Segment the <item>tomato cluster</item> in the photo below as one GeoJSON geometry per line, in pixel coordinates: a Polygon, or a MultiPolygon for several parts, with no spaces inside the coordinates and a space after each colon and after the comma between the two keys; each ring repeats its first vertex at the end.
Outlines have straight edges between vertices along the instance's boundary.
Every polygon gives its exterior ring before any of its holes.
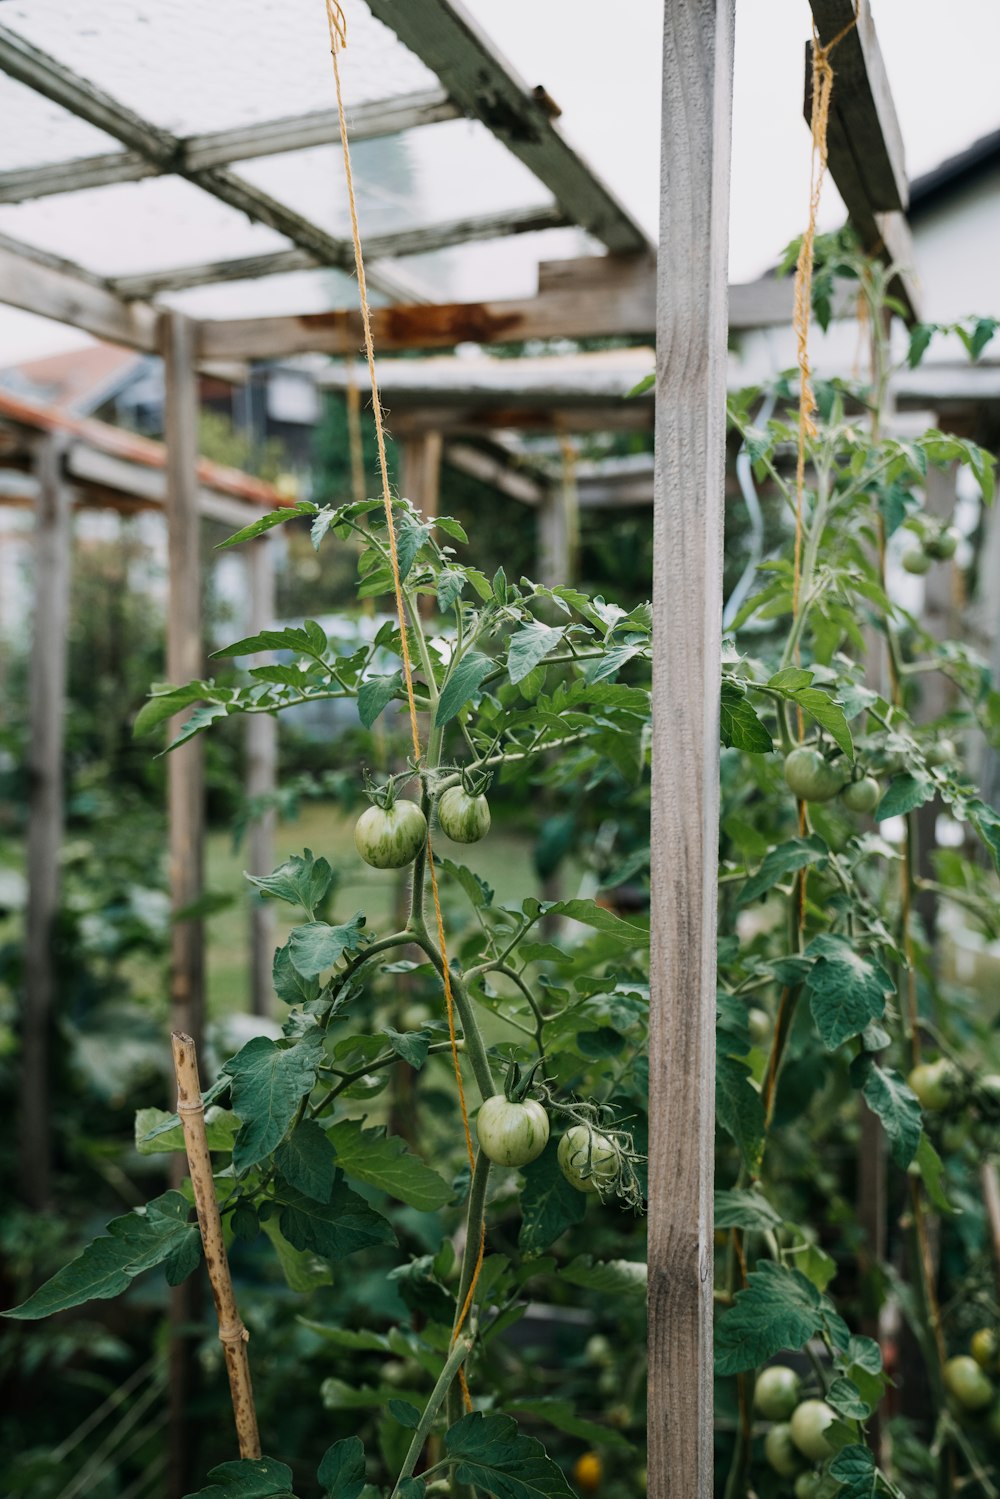
{"type": "Polygon", "coordinates": [[[970,1338],[969,1353],[955,1355],[946,1361],[943,1370],[945,1388],[957,1414],[964,1424],[979,1427],[989,1440],[995,1443],[1000,1442],[1000,1393],[997,1382],[1000,1371],[1000,1336],[995,1328],[982,1327],[970,1338]]]}
{"type": "Polygon", "coordinates": [[[917,539],[906,548],[902,555],[902,566],[909,573],[919,575],[927,573],[934,560],[949,560],[955,556],[960,536],[954,526],[938,524],[923,517],[917,539]]]}
{"type": "MultiPolygon", "coordinates": [[[[354,832],[355,846],[360,857],[371,866],[380,869],[401,869],[412,863],[425,845],[427,837],[427,819],[423,810],[414,802],[388,796],[378,793],[380,798],[359,817],[354,832]]],[[[451,841],[468,844],[480,841],[489,832],[491,824],[490,808],[485,795],[469,795],[462,786],[452,786],[444,791],[437,804],[438,824],[451,841]]]]}
{"type": "Polygon", "coordinates": [[[830,801],[839,794],[847,808],[858,813],[871,813],[879,802],[881,791],[878,781],[872,775],[860,774],[850,780],[847,766],[842,762],[828,761],[818,748],[801,745],[789,752],[784,761],[784,779],[799,800],[821,803],[830,801]]]}
{"type": "Polygon", "coordinates": [[[759,1415],[772,1423],[765,1436],[764,1455],[769,1465],[780,1477],[794,1479],[795,1499],[814,1499],[822,1480],[816,1467],[832,1455],[834,1450],[825,1433],[837,1418],[825,1400],[803,1397],[800,1377],[792,1368],[774,1364],[764,1369],[757,1378],[754,1394],[754,1406],[759,1415]]]}

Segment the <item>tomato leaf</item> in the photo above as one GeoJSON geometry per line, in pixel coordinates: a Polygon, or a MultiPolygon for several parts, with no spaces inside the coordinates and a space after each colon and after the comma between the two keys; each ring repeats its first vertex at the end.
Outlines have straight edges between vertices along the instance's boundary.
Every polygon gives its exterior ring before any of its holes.
{"type": "Polygon", "coordinates": [[[364,1249],[397,1242],[391,1225],[339,1177],[335,1181],[328,1201],[320,1203],[298,1191],[278,1177],[275,1197],[280,1204],[279,1223],[281,1231],[293,1248],[311,1252],[326,1260],[338,1260],[364,1249]]]}
{"type": "Polygon", "coordinates": [[[500,1499],[576,1499],[560,1469],[549,1459],[541,1442],[518,1432],[516,1421],[511,1416],[476,1411],[464,1417],[446,1432],[444,1440],[448,1456],[456,1463],[455,1476],[458,1483],[473,1485],[500,1499]]]}
{"type": "Polygon", "coordinates": [[[408,1401],[397,1399],[390,1399],[387,1404],[388,1412],[399,1425],[414,1431],[420,1423],[420,1410],[408,1401]]]}
{"type": "Polygon", "coordinates": [[[761,1096],[751,1084],[751,1068],[740,1059],[721,1052],[717,1059],[716,1080],[716,1110],[719,1124],[734,1140],[748,1169],[754,1171],[758,1168],[763,1152],[764,1120],[761,1096]]]}
{"type": "Polygon", "coordinates": [[[244,871],[244,878],[258,889],[290,904],[302,906],[310,915],[326,894],[333,879],[333,870],[325,857],[315,858],[307,847],[302,856],[293,855],[268,876],[257,876],[244,871]]]}
{"type": "Polygon", "coordinates": [[[721,1375],[737,1374],[764,1364],[782,1350],[797,1350],[822,1330],[824,1319],[821,1295],[811,1281],[797,1271],[766,1260],[749,1274],[747,1287],[736,1295],[733,1307],[720,1321],[716,1335],[716,1371],[721,1375]]]}
{"type": "Polygon", "coordinates": [[[819,688],[807,687],[788,693],[789,699],[798,705],[823,728],[827,731],[841,750],[852,762],[855,758],[853,740],[844,711],[828,694],[819,688]]]}
{"type": "Polygon", "coordinates": [[[271,1153],[281,1142],[297,1110],[300,1099],[310,1092],[316,1081],[316,1068],[322,1054],[323,1036],[314,1031],[293,1045],[280,1046],[266,1036],[254,1037],[221,1070],[232,1079],[232,1108],[243,1122],[233,1148],[233,1164],[237,1173],[242,1173],[271,1153]]]}
{"type": "Polygon", "coordinates": [[[770,890],[780,879],[809,865],[825,865],[829,850],[823,839],[815,833],[808,837],[793,839],[770,850],[763,860],[756,874],[749,879],[738,896],[737,903],[741,905],[749,903],[770,890]]]}
{"type": "Polygon", "coordinates": [[[277,526],[300,517],[318,514],[318,508],[313,502],[303,501],[296,504],[283,507],[268,513],[219,543],[217,549],[226,549],[261,535],[277,526]]]}
{"type": "MultiPolygon", "coordinates": [[[[159,1153],[178,1152],[185,1150],[183,1129],[177,1115],[150,1107],[136,1111],[135,1122],[135,1145],[139,1155],[151,1155],[159,1153]]],[[[239,1122],[231,1111],[217,1107],[208,1107],[204,1117],[209,1151],[231,1151],[239,1122]]]]}
{"type": "Polygon", "coordinates": [[[754,753],[766,753],[773,750],[773,742],[770,734],[748,701],[743,687],[730,678],[724,678],[721,689],[720,736],[722,744],[729,747],[754,753]]]}
{"type": "MultiPolygon", "coordinates": [[[[93,1241],[69,1264],[63,1267],[22,1304],[1,1314],[13,1320],[30,1320],[46,1317],[96,1299],[109,1299],[125,1291],[138,1274],[174,1259],[181,1270],[193,1268],[200,1254],[200,1240],[197,1228],[188,1222],[189,1204],[180,1192],[170,1190],[141,1208],[109,1222],[106,1234],[93,1241]]],[[[182,1273],[168,1279],[177,1285],[183,1277],[182,1273]]]]}
{"type": "Polygon", "coordinates": [[[358,950],[368,938],[363,932],[366,918],[359,911],[349,922],[336,926],[317,921],[296,927],[291,932],[288,946],[291,963],[301,976],[308,979],[317,977],[336,963],[345,953],[358,950]]]}
{"type": "Polygon", "coordinates": [[[351,1436],[335,1443],[328,1449],[321,1461],[317,1473],[318,1480],[327,1499],[358,1499],[366,1482],[364,1445],[358,1436],[351,1436]]]}
{"type": "Polygon", "coordinates": [[[208,1477],[217,1481],[184,1499],[294,1499],[292,1488],[293,1480],[292,1471],[282,1462],[266,1457],[251,1459],[239,1459],[221,1464],[209,1471],[208,1477]]]}
{"type": "Polygon", "coordinates": [[[538,621],[532,621],[516,633],[509,642],[507,659],[508,675],[511,682],[516,684],[524,680],[530,673],[558,644],[562,637],[562,630],[544,624],[538,621]]]}
{"type": "Polygon", "coordinates": [[[943,1162],[925,1131],[921,1136],[914,1158],[932,1204],[941,1212],[947,1214],[954,1214],[958,1211],[947,1197],[943,1162]]]}
{"type": "Polygon", "coordinates": [[[326,1135],[314,1121],[304,1119],[277,1149],[274,1157],[276,1165],[287,1182],[305,1195],[320,1203],[328,1203],[333,1185],[336,1166],[334,1152],[326,1135]]]}
{"type": "Polygon", "coordinates": [[[929,777],[907,773],[893,778],[886,790],[874,814],[874,820],[881,821],[893,816],[902,815],[920,806],[934,796],[936,787],[929,777]]]}
{"type": "Polygon", "coordinates": [[[507,1402],[512,1412],[522,1412],[534,1419],[540,1420],[569,1435],[578,1437],[591,1447],[617,1449],[623,1451],[632,1450],[632,1443],[617,1430],[579,1416],[575,1412],[571,1401],[542,1396],[516,1399],[507,1402]]]}
{"type": "Polygon", "coordinates": [[[397,672],[390,675],[368,677],[358,689],[357,702],[359,717],[365,728],[370,728],[384,710],[402,689],[402,672],[397,672]]]}
{"type": "Polygon", "coordinates": [[[751,1188],[717,1190],[714,1195],[714,1209],[715,1227],[720,1230],[736,1228],[761,1231],[779,1228],[784,1220],[759,1190],[751,1188]]]}
{"type": "Polygon", "coordinates": [[[383,1128],[364,1129],[359,1120],[341,1120],[325,1133],[337,1157],[337,1164],[349,1177],[375,1187],[418,1211],[426,1212],[435,1211],[452,1200],[453,1193],[449,1184],[419,1157],[407,1151],[405,1143],[396,1136],[387,1136],[383,1128]]]}
{"type": "Polygon", "coordinates": [[[859,1444],[853,1444],[841,1449],[830,1462],[828,1473],[841,1484],[837,1499],[869,1499],[875,1490],[877,1472],[875,1458],[870,1449],[859,1444]]]}
{"type": "Polygon", "coordinates": [[[442,690],[435,717],[435,725],[440,727],[461,711],[477,692],[483,680],[493,668],[494,664],[490,658],[477,651],[470,651],[456,663],[442,690]]]}
{"type": "Polygon", "coordinates": [[[880,1119],[889,1141],[892,1158],[901,1169],[905,1169],[915,1157],[922,1134],[922,1112],[919,1102],[901,1074],[894,1070],[881,1068],[868,1053],[861,1053],[850,1066],[851,1079],[855,1086],[859,1086],[869,1107],[880,1119]]]}
{"type": "Polygon", "coordinates": [[[582,898],[556,902],[543,902],[531,897],[522,902],[522,910],[525,915],[536,918],[542,915],[563,916],[587,926],[615,939],[623,945],[633,948],[647,947],[649,940],[648,930],[622,918],[591,900],[582,898]]]}
{"type": "Polygon", "coordinates": [[[567,1229],[583,1220],[586,1209],[586,1196],[570,1185],[559,1167],[555,1142],[551,1140],[542,1155],[535,1161],[520,1169],[525,1184],[521,1199],[522,1220],[518,1243],[523,1254],[537,1254],[548,1247],[567,1229]]]}
{"type": "Polygon", "coordinates": [[[893,981],[880,965],[862,956],[846,938],[822,933],[814,939],[807,950],[807,955],[816,959],[804,984],[810,998],[811,1011],[821,1040],[828,1051],[833,1051],[844,1042],[862,1033],[871,1021],[880,1019],[884,1013],[887,998],[893,991],[893,981]]]}
{"type": "Polygon", "coordinates": [[[560,1270],[559,1275],[562,1281],[604,1294],[609,1297],[634,1296],[645,1297],[647,1287],[647,1266],[645,1262],[624,1260],[595,1261],[588,1255],[578,1257],[560,1270]]]}

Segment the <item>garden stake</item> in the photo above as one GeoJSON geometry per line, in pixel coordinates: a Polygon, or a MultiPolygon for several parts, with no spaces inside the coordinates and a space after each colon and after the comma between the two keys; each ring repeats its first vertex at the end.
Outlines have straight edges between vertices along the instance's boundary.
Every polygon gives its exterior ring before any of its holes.
{"type": "Polygon", "coordinates": [[[261,1452],[247,1351],[248,1332],[241,1320],[235,1300],[224,1241],[207,1140],[196,1050],[192,1039],[183,1032],[174,1032],[171,1039],[178,1093],[176,1110],[181,1120],[197,1215],[228,1373],[239,1448],[241,1458],[260,1458],[261,1452]]]}

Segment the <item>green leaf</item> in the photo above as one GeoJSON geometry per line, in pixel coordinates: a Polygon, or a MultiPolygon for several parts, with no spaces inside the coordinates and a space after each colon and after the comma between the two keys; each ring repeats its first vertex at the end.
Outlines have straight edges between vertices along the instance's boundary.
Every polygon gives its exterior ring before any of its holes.
{"type": "Polygon", "coordinates": [[[973,798],[966,804],[969,818],[978,835],[990,854],[996,871],[1000,874],[1000,815],[991,807],[977,798],[973,798]]]}
{"type": "Polygon", "coordinates": [[[721,1230],[735,1228],[758,1231],[771,1230],[780,1227],[784,1220],[759,1190],[752,1188],[716,1190],[714,1198],[715,1227],[721,1230]]]}
{"type": "Polygon", "coordinates": [[[325,1133],[313,1120],[302,1120],[275,1152],[275,1162],[287,1182],[307,1196],[321,1203],[329,1202],[336,1170],[334,1152],[325,1133]]]}
{"type": "Polygon", "coordinates": [[[226,703],[212,702],[196,708],[167,747],[168,751],[176,748],[196,735],[208,729],[212,723],[224,716],[228,716],[228,707],[226,703]]]}
{"type": "Polygon", "coordinates": [[[291,932],[288,945],[291,963],[297,972],[305,978],[315,978],[335,964],[345,953],[358,950],[367,939],[363,931],[366,919],[359,911],[350,921],[338,926],[331,926],[324,922],[313,922],[296,927],[291,932]]]}
{"type": "Polygon", "coordinates": [[[272,969],[272,980],[277,996],[290,1005],[301,1005],[317,998],[320,986],[315,978],[305,978],[297,972],[292,963],[289,947],[287,943],[275,951],[272,969]]]}
{"type": "Polygon", "coordinates": [[[872,1412],[872,1407],[863,1397],[852,1380],[844,1377],[839,1377],[832,1382],[825,1396],[827,1403],[840,1415],[848,1420],[863,1421],[868,1419],[872,1412]]]}
{"type": "Polygon", "coordinates": [[[364,1443],[359,1436],[345,1436],[342,1442],[334,1442],[333,1447],[328,1447],[315,1474],[326,1499],[357,1499],[364,1487],[364,1443]]]}
{"type": "Polygon", "coordinates": [[[723,745],[753,753],[765,753],[773,750],[773,742],[770,734],[747,699],[744,689],[730,678],[724,678],[721,690],[720,737],[723,745]]]}
{"type": "Polygon", "coordinates": [[[445,516],[436,516],[433,520],[433,527],[441,531],[451,538],[463,544],[468,544],[468,535],[463,525],[453,517],[445,516]]]}
{"type": "Polygon", "coordinates": [[[630,389],[626,394],[626,399],[634,398],[646,393],[649,390],[655,387],[656,378],[655,371],[645,376],[630,389]]]}
{"type": "Polygon", "coordinates": [[[869,1499],[874,1494],[877,1474],[875,1458],[869,1447],[858,1444],[853,1444],[841,1449],[830,1462],[827,1472],[842,1485],[837,1499],[869,1499]]]}
{"type": "Polygon", "coordinates": [[[402,689],[402,673],[398,671],[392,675],[368,677],[360,686],[357,696],[357,703],[360,720],[365,728],[370,728],[384,710],[402,689]]]}
{"type": "Polygon", "coordinates": [[[948,1198],[945,1183],[945,1175],[943,1163],[932,1142],[925,1132],[921,1136],[914,1158],[932,1204],[943,1214],[955,1214],[957,1210],[948,1198]]]}
{"type": "Polygon", "coordinates": [[[820,835],[813,834],[805,838],[795,838],[770,850],[762,862],[756,874],[747,881],[738,897],[737,903],[741,905],[749,903],[772,889],[781,879],[809,865],[824,864],[830,851],[820,835]]]}
{"type": "Polygon", "coordinates": [[[630,948],[645,948],[649,942],[648,930],[625,920],[591,900],[582,898],[556,902],[542,902],[529,898],[523,902],[522,909],[525,915],[534,916],[545,914],[555,916],[563,916],[592,928],[630,948]]]}
{"type": "Polygon", "coordinates": [[[361,1250],[396,1243],[396,1237],[389,1222],[373,1209],[338,1176],[328,1201],[320,1204],[279,1179],[276,1196],[280,1204],[279,1223],[282,1234],[294,1248],[314,1253],[324,1259],[337,1261],[361,1250]]]}
{"type": "Polygon", "coordinates": [[[934,324],[916,323],[911,328],[907,361],[911,369],[917,367],[921,361],[937,329],[934,324]]]}
{"type": "Polygon", "coordinates": [[[544,1447],[537,1439],[519,1434],[516,1421],[512,1417],[495,1413],[486,1414],[476,1411],[464,1417],[446,1432],[444,1440],[448,1456],[456,1463],[455,1478],[459,1484],[473,1485],[500,1499],[576,1499],[560,1469],[547,1457],[544,1447]]]}
{"type": "Polygon", "coordinates": [[[290,904],[302,906],[310,915],[325,896],[333,879],[333,870],[325,857],[315,858],[307,847],[302,856],[293,855],[268,876],[257,876],[244,871],[244,877],[258,889],[290,904]]]}
{"type": "Polygon", "coordinates": [[[507,661],[509,679],[514,685],[524,680],[531,672],[558,644],[562,638],[562,630],[549,626],[537,621],[532,621],[515,634],[509,642],[507,661]]]}
{"type": "Polygon", "coordinates": [[[513,1411],[525,1413],[536,1420],[540,1420],[569,1435],[578,1437],[592,1448],[609,1448],[626,1452],[632,1450],[632,1444],[618,1431],[577,1415],[571,1401],[548,1397],[512,1399],[508,1403],[513,1411]]]}
{"type": "Polygon", "coordinates": [[[483,680],[493,668],[494,664],[490,658],[477,651],[469,651],[455,665],[441,693],[435,717],[435,726],[440,727],[461,711],[477,692],[483,680]]]}
{"type": "Polygon", "coordinates": [[[916,1154],[922,1133],[922,1111],[918,1100],[901,1074],[892,1069],[883,1069],[865,1052],[855,1059],[851,1069],[852,1082],[861,1082],[861,1091],[869,1107],[880,1119],[889,1141],[892,1158],[901,1169],[905,1169],[916,1154]]]}
{"type": "MultiPolygon", "coordinates": [[[[183,1128],[177,1116],[155,1108],[146,1108],[136,1111],[134,1136],[136,1149],[141,1156],[185,1151],[183,1128]]],[[[231,1111],[218,1107],[209,1107],[205,1114],[206,1133],[209,1151],[231,1152],[239,1121],[231,1111]]]]}
{"type": "Polygon", "coordinates": [[[721,1375],[735,1374],[764,1365],[782,1350],[797,1350],[822,1330],[823,1318],[820,1293],[804,1275],[765,1259],[749,1274],[747,1287],[736,1295],[733,1308],[720,1319],[716,1334],[716,1372],[721,1375]]]}
{"type": "Polygon", "coordinates": [[[168,1191],[141,1208],[109,1222],[106,1235],[94,1240],[71,1263],[61,1269],[22,1304],[1,1314],[13,1320],[30,1320],[46,1317],[96,1299],[110,1299],[125,1291],[136,1276],[177,1256],[188,1265],[193,1250],[196,1261],[200,1248],[199,1230],[188,1222],[189,1204],[179,1191],[168,1191]]]}
{"type": "Polygon", "coordinates": [[[326,1134],[335,1152],[338,1166],[349,1176],[377,1188],[418,1211],[427,1212],[435,1211],[453,1199],[450,1185],[419,1157],[408,1152],[404,1141],[395,1136],[387,1136],[383,1128],[364,1129],[359,1120],[339,1120],[326,1134]]]}
{"type": "Polygon", "coordinates": [[[428,542],[431,532],[431,525],[421,524],[407,518],[396,530],[400,580],[405,581],[420,550],[428,542]]]}
{"type": "Polygon", "coordinates": [[[426,1061],[431,1037],[426,1031],[399,1032],[389,1025],[382,1028],[392,1050],[415,1069],[420,1069],[426,1061]]]}
{"type": "Polygon", "coordinates": [[[208,1477],[217,1481],[185,1499],[285,1499],[292,1494],[293,1475],[290,1468],[281,1462],[267,1457],[252,1459],[238,1459],[221,1464],[209,1471],[208,1477]]]}
{"type": "Polygon", "coordinates": [[[299,517],[316,515],[319,509],[313,502],[303,501],[296,504],[279,508],[259,518],[247,526],[218,544],[217,549],[226,549],[261,535],[277,526],[299,517]]]}
{"type": "Polygon", "coordinates": [[[294,1044],[281,1046],[265,1036],[254,1037],[221,1070],[232,1079],[232,1108],[243,1122],[234,1146],[233,1165],[238,1174],[244,1172],[270,1154],[282,1140],[297,1110],[299,1101],[311,1091],[316,1082],[316,1069],[322,1054],[322,1034],[313,1033],[294,1044]]]}
{"type": "Polygon", "coordinates": [[[761,1096],[751,1084],[751,1068],[741,1060],[723,1053],[718,1056],[716,1075],[716,1105],[718,1122],[737,1144],[744,1163],[751,1171],[756,1171],[762,1158],[764,1135],[764,1120],[761,1096]]]}
{"type": "Polygon", "coordinates": [[[518,1242],[520,1250],[527,1255],[538,1254],[549,1246],[568,1228],[583,1221],[586,1209],[586,1197],[567,1182],[558,1164],[556,1144],[552,1140],[537,1160],[522,1168],[524,1187],[521,1196],[522,1221],[518,1242]]]}
{"type": "Polygon", "coordinates": [[[389,1413],[397,1423],[410,1430],[415,1430],[419,1424],[421,1414],[419,1409],[408,1401],[397,1399],[390,1399],[387,1404],[389,1413]]]}
{"type": "Polygon", "coordinates": [[[822,1041],[828,1051],[833,1051],[844,1042],[862,1033],[871,1021],[880,1019],[884,1013],[886,1001],[894,986],[890,977],[880,965],[863,957],[847,939],[822,933],[808,946],[807,955],[816,958],[805,984],[814,1021],[822,1041]]]}
{"type": "Polygon", "coordinates": [[[645,1297],[647,1286],[647,1265],[645,1261],[614,1260],[606,1261],[595,1261],[588,1255],[576,1257],[568,1266],[559,1269],[560,1280],[611,1297],[634,1296],[645,1297]]]}
{"type": "Polygon", "coordinates": [[[467,577],[464,570],[455,568],[444,570],[438,574],[436,586],[436,596],[439,611],[443,614],[448,612],[462,594],[467,577]]]}
{"type": "Polygon", "coordinates": [[[281,629],[265,629],[254,635],[229,644],[212,653],[212,659],[236,657],[255,654],[265,650],[301,653],[317,659],[323,659],[328,646],[328,641],[324,631],[315,621],[305,621],[302,626],[287,626],[281,629]]]}
{"type": "Polygon", "coordinates": [[[935,785],[929,777],[907,773],[894,777],[887,788],[874,814],[875,821],[880,821],[893,816],[902,815],[920,806],[935,795],[935,785]]]}
{"type": "Polygon", "coordinates": [[[781,670],[769,678],[768,685],[785,693],[791,693],[808,686],[813,682],[814,673],[802,668],[791,667],[781,670]]]}
{"type": "Polygon", "coordinates": [[[140,709],[133,723],[133,737],[144,737],[163,722],[192,704],[202,701],[214,691],[214,684],[210,682],[194,681],[182,686],[172,686],[168,684],[156,684],[151,690],[149,698],[140,709]]]}
{"type": "Polygon", "coordinates": [[[832,737],[844,754],[853,762],[855,757],[853,741],[844,711],[827,693],[818,688],[808,687],[789,693],[789,699],[797,704],[832,737]]]}
{"type": "Polygon", "coordinates": [[[261,1222],[261,1228],[274,1247],[284,1277],[290,1289],[301,1294],[309,1294],[320,1286],[330,1284],[332,1278],[328,1265],[311,1252],[294,1248],[281,1232],[276,1216],[261,1222]]]}

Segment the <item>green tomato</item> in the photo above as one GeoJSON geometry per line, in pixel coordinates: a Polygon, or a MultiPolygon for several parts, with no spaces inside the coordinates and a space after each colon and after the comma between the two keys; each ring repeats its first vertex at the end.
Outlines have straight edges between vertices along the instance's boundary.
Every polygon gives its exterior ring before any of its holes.
{"type": "Polygon", "coordinates": [[[587,1362],[597,1365],[611,1365],[614,1361],[614,1352],[610,1340],[602,1334],[594,1334],[587,1341],[584,1352],[587,1362]]]}
{"type": "Polygon", "coordinates": [[[829,764],[819,751],[801,745],[789,753],[784,762],[784,775],[786,782],[797,798],[815,802],[825,802],[831,800],[840,790],[844,782],[844,776],[840,770],[829,764]]]}
{"type": "Polygon", "coordinates": [[[991,1328],[980,1328],[973,1336],[970,1342],[970,1352],[977,1364],[984,1370],[996,1370],[1000,1348],[1000,1341],[995,1330],[991,1328]]]}
{"type": "Polygon", "coordinates": [[[909,574],[922,575],[929,571],[932,559],[922,545],[917,544],[907,547],[902,556],[902,566],[909,574]]]}
{"type": "Polygon", "coordinates": [[[799,1402],[800,1392],[800,1380],[798,1374],[787,1366],[775,1365],[762,1370],[757,1379],[754,1391],[754,1406],[761,1416],[772,1421],[783,1421],[789,1418],[799,1402]]]}
{"type": "Polygon", "coordinates": [[[795,1499],[816,1499],[822,1489],[824,1480],[821,1474],[813,1472],[806,1472],[799,1475],[795,1482],[794,1489],[795,1499]]]}
{"type": "Polygon", "coordinates": [[[774,1471],[782,1477],[790,1478],[796,1476],[802,1468],[802,1461],[799,1453],[792,1440],[791,1426],[787,1423],[780,1423],[771,1427],[765,1438],[764,1451],[766,1459],[774,1471]]]}
{"type": "Polygon", "coordinates": [[[954,762],[957,758],[957,750],[953,740],[946,736],[939,738],[925,750],[925,757],[928,765],[937,767],[954,762]]]}
{"type": "Polygon", "coordinates": [[[507,1099],[500,1093],[487,1099],[480,1108],[477,1118],[477,1133],[480,1145],[487,1157],[496,1164],[515,1167],[524,1166],[537,1158],[544,1149],[549,1137],[549,1119],[541,1103],[533,1099],[516,1102],[507,1099]]]}
{"type": "Polygon", "coordinates": [[[577,1190],[597,1195],[603,1186],[610,1186],[618,1176],[618,1154],[613,1142],[604,1135],[582,1124],[572,1126],[563,1136],[558,1146],[558,1163],[566,1180],[577,1190]]]}
{"type": "Polygon", "coordinates": [[[982,1411],[993,1402],[994,1396],[993,1386],[975,1359],[968,1355],[958,1355],[948,1360],[944,1365],[943,1376],[946,1389],[963,1409],[969,1411],[982,1411]]]}
{"type": "Polygon", "coordinates": [[[944,1109],[955,1099],[960,1083],[960,1075],[954,1065],[944,1057],[934,1062],[918,1064],[910,1073],[907,1080],[910,1087],[924,1109],[933,1112],[944,1109]]]}
{"type": "Polygon", "coordinates": [[[427,831],[426,819],[419,806],[408,800],[397,800],[387,809],[372,805],[360,816],[355,826],[354,839],[357,852],[366,863],[378,869],[399,869],[411,863],[425,843],[427,831]]]}
{"type": "Polygon", "coordinates": [[[438,817],[440,825],[447,837],[453,841],[466,844],[480,841],[490,830],[491,816],[486,796],[469,796],[461,786],[454,786],[445,791],[438,804],[438,817]]]}
{"type": "Polygon", "coordinates": [[[955,556],[960,537],[955,527],[948,526],[926,539],[924,543],[925,550],[933,558],[943,560],[949,560],[955,556]]]}
{"type": "Polygon", "coordinates": [[[769,1014],[759,1007],[751,1007],[747,1012],[747,1024],[752,1043],[756,1046],[763,1046],[770,1040],[772,1029],[772,1023],[769,1014]]]}
{"type": "Polygon", "coordinates": [[[841,795],[843,801],[850,810],[859,813],[869,813],[877,806],[881,793],[878,781],[868,775],[858,780],[853,781],[843,788],[841,795]]]}
{"type": "Polygon", "coordinates": [[[835,1419],[835,1413],[824,1401],[813,1399],[802,1402],[792,1415],[790,1425],[792,1441],[801,1453],[813,1462],[820,1462],[830,1456],[834,1450],[824,1434],[835,1419]]]}

